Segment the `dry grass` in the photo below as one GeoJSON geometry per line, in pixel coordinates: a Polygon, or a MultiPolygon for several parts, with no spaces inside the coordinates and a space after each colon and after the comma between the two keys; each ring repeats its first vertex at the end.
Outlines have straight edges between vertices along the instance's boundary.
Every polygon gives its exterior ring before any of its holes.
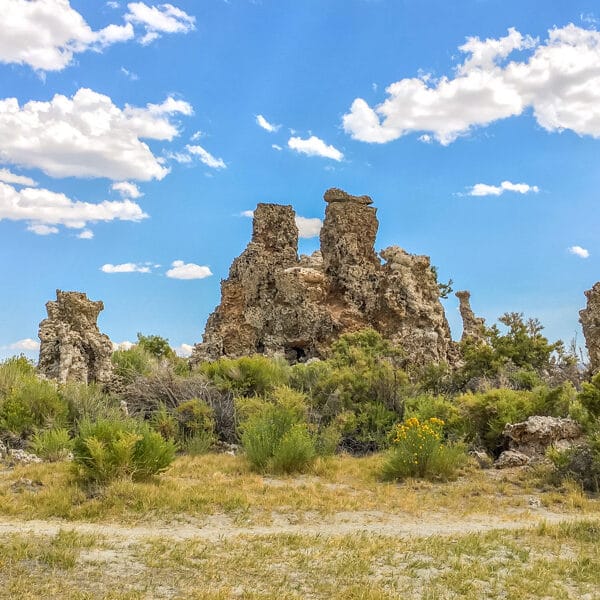
{"type": "Polygon", "coordinates": [[[51,538],[10,536],[0,541],[0,598],[102,598],[253,599],[264,598],[281,599],[322,598],[367,600],[401,598],[454,599],[595,599],[600,585],[600,548],[597,542],[600,531],[598,521],[540,527],[532,530],[504,531],[448,537],[442,536],[401,539],[396,537],[355,535],[331,537],[290,535],[264,536],[212,542],[192,540],[178,543],[157,539],[141,543],[114,542],[62,532],[51,538]]]}
{"type": "Polygon", "coordinates": [[[311,512],[322,516],[340,512],[373,511],[418,516],[428,513],[447,514],[459,518],[469,515],[504,512],[509,520],[512,511],[528,509],[532,495],[545,507],[562,511],[594,514],[600,512],[599,501],[587,497],[575,486],[568,486],[559,491],[555,488],[540,486],[540,478],[530,471],[511,472],[483,471],[470,466],[457,481],[446,483],[411,481],[402,484],[382,483],[377,477],[381,456],[358,458],[341,456],[319,461],[307,476],[271,478],[252,473],[243,458],[224,455],[207,455],[200,457],[179,457],[164,476],[148,483],[136,483],[123,479],[98,490],[85,490],[75,482],[68,463],[30,465],[0,472],[0,515],[29,519],[59,518],[86,521],[115,521],[125,523],[171,521],[224,514],[247,523],[268,525],[273,513],[293,516],[311,512]],[[42,484],[31,487],[14,485],[23,478],[42,484]]]}

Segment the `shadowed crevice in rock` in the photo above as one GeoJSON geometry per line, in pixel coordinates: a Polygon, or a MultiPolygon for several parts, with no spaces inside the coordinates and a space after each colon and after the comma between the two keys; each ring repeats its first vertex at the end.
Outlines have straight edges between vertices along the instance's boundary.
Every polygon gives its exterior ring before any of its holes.
{"type": "Polygon", "coordinates": [[[111,359],[113,348],[109,337],[99,331],[97,324],[98,315],[104,308],[102,301],[90,301],[84,293],[57,290],[57,300],[48,302],[46,306],[48,317],[40,323],[38,335],[41,341],[38,367],[40,372],[50,379],[55,379],[62,383],[69,381],[88,383],[96,382],[104,384],[110,381],[112,374],[112,366],[111,359]]]}
{"type": "Polygon", "coordinates": [[[342,334],[371,327],[404,349],[408,359],[417,364],[454,361],[456,351],[439,297],[439,287],[428,257],[411,255],[395,245],[382,251],[380,259],[374,249],[378,226],[376,211],[369,196],[353,196],[339,189],[329,189],[324,196],[327,205],[320,237],[320,250],[309,256],[297,256],[298,232],[292,207],[270,204],[259,204],[254,214],[252,239],[245,251],[233,262],[227,279],[221,282],[221,302],[208,319],[202,343],[195,346],[192,362],[217,359],[222,356],[236,357],[258,353],[284,356],[293,362],[323,356],[330,344],[342,334]]]}

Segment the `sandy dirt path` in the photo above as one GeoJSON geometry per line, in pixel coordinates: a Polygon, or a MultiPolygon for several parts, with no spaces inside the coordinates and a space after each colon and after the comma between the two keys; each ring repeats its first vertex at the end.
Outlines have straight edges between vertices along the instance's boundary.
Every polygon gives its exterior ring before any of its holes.
{"type": "Polygon", "coordinates": [[[0,518],[0,535],[16,533],[54,536],[61,531],[72,531],[83,534],[93,534],[127,543],[135,543],[154,538],[169,539],[175,541],[191,540],[195,539],[213,541],[241,536],[297,535],[314,535],[330,537],[364,533],[395,537],[425,537],[437,535],[460,535],[506,529],[512,530],[535,527],[542,523],[552,524],[596,519],[585,514],[559,513],[538,508],[527,511],[516,511],[511,515],[494,516],[489,514],[450,519],[447,514],[425,514],[419,517],[387,514],[382,512],[352,512],[338,513],[325,519],[309,515],[300,523],[292,523],[283,515],[273,514],[272,525],[260,526],[238,526],[226,515],[211,516],[199,525],[158,523],[154,525],[140,525],[130,526],[54,520],[19,520],[0,518]]]}

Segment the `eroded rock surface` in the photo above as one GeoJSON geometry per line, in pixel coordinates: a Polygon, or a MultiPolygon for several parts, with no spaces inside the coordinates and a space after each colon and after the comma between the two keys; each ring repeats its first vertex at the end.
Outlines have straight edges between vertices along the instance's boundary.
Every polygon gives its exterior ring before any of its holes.
{"type": "Polygon", "coordinates": [[[508,450],[502,453],[496,463],[496,468],[503,468],[507,466],[520,466],[516,464],[521,458],[515,459],[515,456],[528,458],[521,464],[527,464],[532,461],[543,459],[547,449],[551,446],[559,450],[566,449],[581,441],[583,433],[581,427],[577,422],[569,418],[559,418],[548,416],[531,416],[526,421],[513,424],[507,424],[502,433],[508,440],[508,450]]]}
{"type": "Polygon", "coordinates": [[[57,291],[57,300],[48,302],[46,306],[48,317],[40,323],[39,330],[40,344],[39,371],[47,377],[61,382],[74,381],[86,383],[97,382],[103,384],[110,382],[112,374],[111,356],[113,351],[111,340],[98,330],[97,319],[104,306],[102,302],[89,300],[85,293],[57,291]]]}
{"type": "Polygon", "coordinates": [[[245,251],[232,263],[228,278],[221,283],[221,303],[208,319],[202,343],[195,346],[192,362],[226,356],[237,357],[255,353],[280,354],[293,361],[321,357],[329,345],[341,334],[371,326],[387,338],[402,346],[411,360],[418,363],[453,361],[455,349],[443,308],[439,300],[439,287],[428,257],[412,255],[396,246],[382,250],[383,265],[374,248],[378,225],[376,211],[369,196],[352,196],[338,189],[329,189],[324,196],[327,205],[320,237],[320,250],[309,256],[297,256],[298,232],[292,207],[260,203],[254,213],[252,239],[245,251]]]}
{"type": "Polygon", "coordinates": [[[593,374],[600,372],[600,282],[597,282],[591,289],[586,291],[587,307],[579,312],[580,318],[588,352],[590,364],[590,368],[593,374]]]}
{"type": "Polygon", "coordinates": [[[485,328],[485,320],[480,317],[476,317],[470,305],[470,292],[466,290],[458,291],[454,294],[459,300],[459,309],[463,324],[463,331],[461,341],[468,339],[482,343],[486,343],[484,332],[485,328]]]}

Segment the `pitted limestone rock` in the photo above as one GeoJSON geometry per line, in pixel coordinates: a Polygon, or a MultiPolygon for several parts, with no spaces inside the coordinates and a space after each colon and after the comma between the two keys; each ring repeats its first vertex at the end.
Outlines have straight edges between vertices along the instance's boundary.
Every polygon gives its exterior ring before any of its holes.
{"type": "Polygon", "coordinates": [[[255,353],[280,354],[293,361],[322,357],[332,342],[341,334],[371,327],[403,347],[409,358],[419,363],[453,361],[454,347],[439,295],[437,280],[427,257],[410,255],[399,247],[387,248],[381,255],[385,261],[383,265],[374,248],[378,225],[376,211],[369,196],[353,196],[338,189],[329,189],[324,196],[327,205],[320,237],[320,250],[309,256],[297,256],[298,232],[291,206],[259,204],[254,214],[253,237],[246,250],[232,263],[228,278],[221,283],[221,303],[208,319],[202,343],[195,346],[192,362],[226,356],[236,357],[255,353]]]}
{"type": "Polygon", "coordinates": [[[468,339],[478,342],[486,343],[484,332],[485,330],[485,320],[480,317],[476,317],[470,305],[470,292],[466,290],[458,291],[454,294],[459,300],[459,309],[463,323],[463,331],[461,341],[468,339]]]}
{"type": "Polygon", "coordinates": [[[98,330],[97,319],[104,306],[102,302],[89,300],[85,293],[57,291],[57,300],[48,302],[46,306],[48,317],[40,323],[39,332],[40,341],[39,370],[45,376],[63,383],[68,381],[108,383],[112,375],[112,366],[111,359],[113,348],[110,339],[98,330]]]}
{"type": "Polygon", "coordinates": [[[579,314],[588,352],[591,372],[594,374],[600,372],[600,282],[597,282],[591,289],[586,291],[587,304],[586,308],[580,311],[579,314]]]}

